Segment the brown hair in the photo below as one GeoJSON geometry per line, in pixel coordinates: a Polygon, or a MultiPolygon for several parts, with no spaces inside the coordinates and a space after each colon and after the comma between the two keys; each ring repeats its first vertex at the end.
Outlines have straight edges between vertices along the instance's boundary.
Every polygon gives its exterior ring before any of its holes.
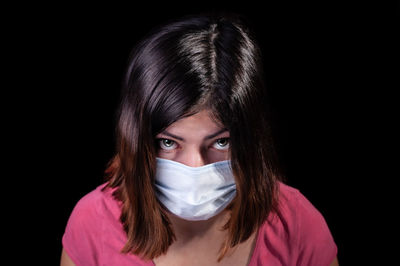
{"type": "Polygon", "coordinates": [[[130,252],[140,256],[144,259],[152,259],[166,252],[175,238],[166,210],[158,200],[155,194],[154,180],[156,168],[156,151],[155,136],[177,120],[194,114],[204,108],[211,110],[214,118],[230,131],[230,157],[238,194],[228,207],[231,212],[231,218],[222,229],[228,230],[227,238],[221,247],[219,262],[229,249],[246,240],[258,229],[272,211],[276,210],[278,189],[277,184],[280,174],[278,168],[270,130],[270,119],[266,89],[264,85],[260,51],[250,32],[236,16],[217,15],[188,16],[180,20],[171,22],[153,31],[134,48],[129,59],[118,115],[117,136],[117,151],[106,172],[109,179],[108,187],[117,188],[115,196],[124,203],[120,219],[128,238],[122,252],[130,252]]]}

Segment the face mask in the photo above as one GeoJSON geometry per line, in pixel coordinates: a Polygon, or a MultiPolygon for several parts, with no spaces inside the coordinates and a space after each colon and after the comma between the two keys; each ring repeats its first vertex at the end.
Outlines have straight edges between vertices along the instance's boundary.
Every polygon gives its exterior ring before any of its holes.
{"type": "Polygon", "coordinates": [[[206,220],[218,214],[225,209],[228,204],[232,201],[236,194],[236,186],[231,167],[230,160],[221,161],[203,166],[199,167],[192,167],[170,160],[160,158],[156,158],[157,162],[156,178],[155,183],[157,197],[161,202],[170,212],[183,219],[195,221],[200,220],[206,220]]]}

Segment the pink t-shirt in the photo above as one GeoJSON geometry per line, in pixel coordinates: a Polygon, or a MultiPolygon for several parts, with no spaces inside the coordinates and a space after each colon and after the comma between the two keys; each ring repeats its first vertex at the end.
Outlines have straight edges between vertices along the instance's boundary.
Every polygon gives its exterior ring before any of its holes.
{"type": "MultiPolygon", "coordinates": [[[[276,265],[293,266],[322,266],[329,265],[337,255],[337,247],[326,223],[322,215],[298,190],[280,183],[280,215],[275,215],[266,221],[259,230],[256,243],[248,266],[256,266],[265,265],[272,266],[276,265]]],[[[122,254],[120,251],[127,240],[125,233],[119,219],[121,211],[121,203],[113,198],[112,189],[108,189],[103,192],[100,190],[106,185],[103,184],[82,198],[76,205],[68,221],[62,241],[63,247],[76,266],[107,265],[129,266],[136,265],[154,266],[153,261],[144,261],[133,254],[122,254]]]]}

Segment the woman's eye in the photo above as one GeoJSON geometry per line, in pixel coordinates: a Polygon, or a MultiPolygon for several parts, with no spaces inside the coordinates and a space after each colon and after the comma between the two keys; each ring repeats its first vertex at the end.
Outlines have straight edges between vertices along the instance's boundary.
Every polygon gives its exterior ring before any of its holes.
{"type": "Polygon", "coordinates": [[[161,148],[165,150],[172,150],[174,149],[176,144],[173,140],[167,139],[158,139],[159,144],[160,148],[161,148]]]}
{"type": "MultiPolygon", "coordinates": [[[[159,148],[163,149],[164,150],[173,150],[177,148],[177,144],[175,141],[168,139],[159,138],[157,140],[159,148]]],[[[214,148],[220,150],[225,150],[229,149],[229,138],[223,138],[216,140],[213,145],[214,148]]]]}
{"type": "Polygon", "coordinates": [[[229,138],[220,138],[222,139],[218,139],[214,144],[214,147],[217,149],[221,150],[225,150],[229,149],[229,138]]]}

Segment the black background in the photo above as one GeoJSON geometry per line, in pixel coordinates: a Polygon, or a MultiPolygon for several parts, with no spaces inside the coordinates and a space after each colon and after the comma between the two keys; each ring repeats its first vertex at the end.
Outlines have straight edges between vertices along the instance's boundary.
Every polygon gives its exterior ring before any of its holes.
{"type": "Polygon", "coordinates": [[[103,182],[103,173],[106,164],[114,152],[114,137],[115,113],[118,103],[120,86],[129,53],[134,44],[156,25],[183,15],[214,10],[232,11],[244,15],[254,30],[262,50],[267,82],[272,98],[274,115],[274,133],[281,163],[289,184],[299,189],[325,217],[337,245],[339,261],[343,266],[369,259],[367,244],[376,235],[367,220],[376,212],[378,204],[368,200],[370,194],[365,192],[367,184],[374,186],[376,177],[368,161],[364,161],[375,144],[368,140],[365,128],[375,117],[374,107],[382,105],[376,97],[375,83],[379,82],[375,60],[381,55],[373,52],[377,38],[384,38],[384,33],[375,22],[380,14],[380,10],[366,11],[363,5],[333,2],[281,3],[212,5],[200,2],[190,6],[165,4],[133,5],[53,5],[15,7],[16,14],[7,21],[11,35],[7,41],[18,51],[5,53],[13,57],[9,66],[16,74],[11,76],[10,91],[16,95],[16,103],[7,109],[5,114],[23,112],[8,125],[18,140],[11,143],[15,148],[12,156],[18,163],[11,169],[18,182],[24,183],[29,198],[13,210],[23,208],[23,240],[29,235],[28,249],[35,250],[33,258],[43,265],[58,265],[61,251],[61,240],[69,215],[78,200],[103,182]],[[37,239],[45,238],[45,244],[38,245],[37,239]],[[29,177],[21,180],[21,175],[29,177]]]}

